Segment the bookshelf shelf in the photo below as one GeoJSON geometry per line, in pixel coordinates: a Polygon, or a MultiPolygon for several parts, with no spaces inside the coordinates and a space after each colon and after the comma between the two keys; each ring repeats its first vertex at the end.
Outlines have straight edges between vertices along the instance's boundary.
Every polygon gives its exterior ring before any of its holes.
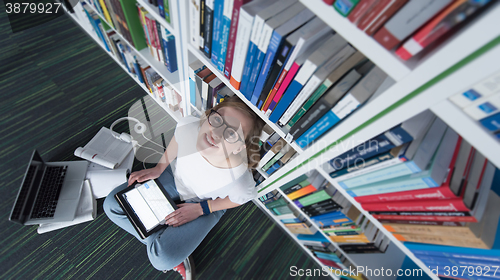
{"type": "Polygon", "coordinates": [[[161,17],[160,13],[159,12],[159,8],[154,6],[143,0],[137,0],[137,4],[138,3],[148,11],[155,19],[157,21],[163,26],[171,33],[177,38],[178,36],[176,29],[170,24],[167,22],[165,18],[161,17]]]}
{"type": "MultiPolygon", "coordinates": [[[[292,233],[270,212],[270,210],[265,207],[261,202],[256,199],[255,199],[251,201],[258,207],[271,219],[286,233],[288,234],[288,236],[292,238],[299,247],[321,267],[325,267],[312,253],[312,252],[303,246],[300,242],[296,235],[292,233]]],[[[340,278],[334,275],[329,270],[329,274],[333,279],[340,280],[340,278]]]]}
{"type": "Polygon", "coordinates": [[[111,27],[110,23],[106,21],[104,17],[96,11],[92,5],[85,1],[81,1],[84,2],[92,9],[98,14],[102,21],[106,22],[111,29],[125,42],[129,45],[132,50],[136,53],[153,69],[164,79],[171,85],[173,89],[180,93],[181,92],[181,80],[179,76],[179,71],[175,71],[174,73],[169,72],[165,65],[161,62],[156,60],[150,53],[148,48],[145,48],[139,51],[134,48],[132,44],[125,39],[117,30],[111,27]]]}
{"type": "MultiPolygon", "coordinates": [[[[203,62],[225,85],[229,88],[243,101],[267,124],[276,132],[280,135],[281,138],[285,138],[286,134],[283,130],[274,123],[272,123],[266,115],[258,109],[248,100],[244,96],[239,90],[237,90],[231,85],[229,80],[212,64],[210,60],[207,59],[203,53],[188,43],[187,45],[190,52],[192,54],[199,60],[203,62]]],[[[296,143],[287,141],[296,152],[300,154],[302,150],[296,143]]]]}
{"type": "Polygon", "coordinates": [[[445,122],[449,126],[459,134],[482,154],[488,157],[489,161],[499,168],[500,168],[500,141],[494,137],[494,135],[481,126],[478,122],[472,119],[464,112],[447,99],[431,107],[432,112],[445,122]]]}

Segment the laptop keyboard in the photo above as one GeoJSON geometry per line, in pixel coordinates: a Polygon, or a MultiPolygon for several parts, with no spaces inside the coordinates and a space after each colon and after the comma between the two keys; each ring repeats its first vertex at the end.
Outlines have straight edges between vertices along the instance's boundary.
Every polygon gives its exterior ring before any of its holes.
{"type": "Polygon", "coordinates": [[[47,166],[35,203],[31,216],[31,218],[35,219],[44,218],[49,218],[54,216],[55,211],[57,204],[58,199],[64,180],[66,174],[67,166],[47,166]]]}

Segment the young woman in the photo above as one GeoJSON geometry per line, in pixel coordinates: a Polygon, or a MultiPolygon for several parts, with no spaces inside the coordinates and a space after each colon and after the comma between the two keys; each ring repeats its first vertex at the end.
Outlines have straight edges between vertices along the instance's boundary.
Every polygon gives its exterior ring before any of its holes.
{"type": "Polygon", "coordinates": [[[187,259],[218,221],[227,209],[236,207],[256,197],[255,183],[249,169],[256,167],[260,158],[258,143],[264,124],[253,111],[235,96],[226,99],[211,110],[207,111],[202,119],[187,117],[181,120],[177,125],[174,135],[160,161],[155,167],[131,173],[128,181],[110,193],[104,203],[104,211],[113,222],[137,238],[147,246],[147,253],[151,263],[156,269],[164,271],[174,269],[184,277],[189,276],[190,265],[187,259]],[[144,240],[140,238],[114,197],[115,194],[135,182],[144,182],[157,177],[173,200],[181,200],[186,203],[178,204],[178,209],[166,217],[166,223],[170,226],[156,232],[144,240]]]}

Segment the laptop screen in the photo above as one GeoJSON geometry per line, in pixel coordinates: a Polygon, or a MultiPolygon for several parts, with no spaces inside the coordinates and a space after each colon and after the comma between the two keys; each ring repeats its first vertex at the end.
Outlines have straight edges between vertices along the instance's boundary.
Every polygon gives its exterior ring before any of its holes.
{"type": "Polygon", "coordinates": [[[123,195],[131,207],[143,224],[147,231],[149,231],[164,221],[165,217],[169,214],[175,211],[175,210],[160,189],[160,188],[153,179],[142,184],[138,184],[135,188],[127,192],[123,195]]]}

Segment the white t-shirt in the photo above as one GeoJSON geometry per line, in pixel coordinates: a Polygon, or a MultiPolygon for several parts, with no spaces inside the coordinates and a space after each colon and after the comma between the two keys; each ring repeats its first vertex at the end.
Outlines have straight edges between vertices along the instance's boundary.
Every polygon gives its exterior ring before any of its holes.
{"type": "Polygon", "coordinates": [[[172,164],[176,186],[182,200],[186,201],[195,202],[208,199],[224,198],[228,196],[231,201],[235,203],[242,204],[252,199],[257,197],[257,193],[253,177],[246,164],[241,164],[235,168],[227,169],[218,168],[213,166],[203,158],[196,148],[196,143],[200,125],[200,119],[190,116],[180,119],[174,134],[178,145],[178,150],[176,162],[172,164]]]}

